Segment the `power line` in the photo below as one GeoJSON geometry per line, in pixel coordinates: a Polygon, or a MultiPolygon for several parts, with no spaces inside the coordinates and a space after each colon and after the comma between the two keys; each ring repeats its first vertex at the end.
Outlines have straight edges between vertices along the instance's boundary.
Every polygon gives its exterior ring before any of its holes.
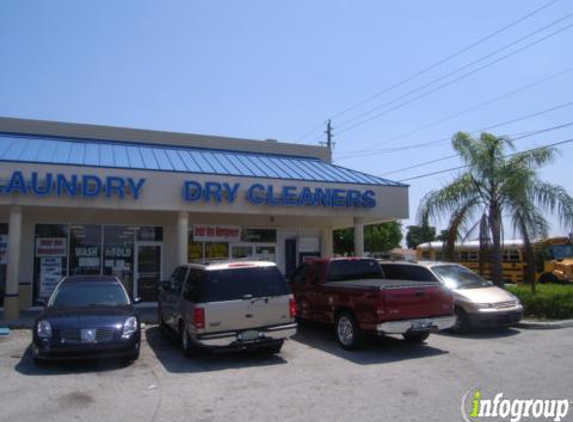
{"type": "MultiPolygon", "coordinates": [[[[349,131],[364,124],[405,106],[415,101],[425,97],[439,90],[462,80],[482,70],[492,66],[516,54],[534,46],[565,31],[573,26],[573,24],[570,24],[555,31],[549,34],[505,55],[493,61],[481,66],[454,79],[444,83],[432,89],[414,97],[398,105],[385,110],[368,118],[362,120],[341,130],[339,134],[349,131]]],[[[414,90],[398,98],[398,100],[415,92],[426,87],[428,85],[425,85],[414,90]]],[[[391,103],[395,102],[397,100],[393,100],[391,103]]],[[[569,16],[573,15],[573,13],[568,15],[569,16]]],[[[429,85],[433,84],[432,81],[429,85]]]]}
{"type": "MultiPolygon", "coordinates": [[[[355,154],[342,157],[343,159],[377,155],[387,152],[394,152],[417,148],[424,147],[441,143],[447,142],[451,140],[451,136],[448,136],[430,141],[426,141],[421,143],[408,145],[402,147],[378,149],[363,150],[357,151],[355,154]]],[[[514,123],[532,118],[571,106],[573,105],[573,100],[565,103],[523,116],[509,120],[470,131],[467,133],[474,133],[481,132],[508,125],[514,123]]]]}
{"type": "Polygon", "coordinates": [[[301,141],[305,138],[314,133],[319,129],[322,128],[324,123],[320,123],[322,124],[315,126],[315,127],[304,134],[297,138],[295,142],[299,142],[301,141]]]}
{"type": "MultiPolygon", "coordinates": [[[[419,163],[408,167],[403,168],[380,174],[379,176],[384,177],[393,174],[398,173],[432,164],[454,158],[459,157],[458,153],[448,156],[419,163]]],[[[539,130],[527,132],[527,134],[520,136],[512,137],[520,134],[507,135],[514,141],[537,135],[541,133],[545,133],[556,130],[562,129],[568,127],[573,126],[573,122],[570,122],[556,126],[539,130]]]]}
{"type": "MultiPolygon", "coordinates": [[[[555,79],[573,71],[573,67],[568,69],[538,80],[516,89],[480,103],[463,110],[447,116],[410,131],[401,133],[386,140],[375,144],[377,145],[386,144],[420,132],[424,130],[453,119],[473,111],[517,94],[555,79]]],[[[347,151],[351,155],[344,154],[338,158],[352,157],[355,153],[368,152],[372,152],[372,148],[368,150],[363,150],[347,151]]]]}
{"type": "MultiPolygon", "coordinates": [[[[460,55],[483,43],[488,40],[528,19],[538,13],[558,2],[560,0],[553,0],[540,7],[532,11],[503,27],[485,36],[470,44],[410,76],[380,91],[353,105],[330,116],[333,119],[347,113],[376,98],[401,86],[460,55]]],[[[323,126],[323,121],[321,124],[316,126],[298,138],[297,143],[323,126]]]]}
{"type": "MultiPolygon", "coordinates": [[[[399,182],[403,182],[427,177],[435,175],[453,171],[469,167],[466,165],[462,165],[464,166],[460,166],[448,169],[438,171],[424,174],[400,180],[399,182]]],[[[543,146],[530,149],[522,151],[507,155],[504,157],[510,157],[518,154],[523,153],[529,152],[545,148],[552,147],[573,142],[573,138],[557,142],[543,146]]]]}

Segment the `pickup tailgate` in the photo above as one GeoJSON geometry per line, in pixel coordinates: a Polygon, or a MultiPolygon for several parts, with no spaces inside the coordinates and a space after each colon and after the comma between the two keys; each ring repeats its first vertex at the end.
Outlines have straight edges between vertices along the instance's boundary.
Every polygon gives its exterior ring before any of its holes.
{"type": "Polygon", "coordinates": [[[381,288],[381,309],[379,309],[379,318],[386,321],[411,319],[450,315],[453,313],[453,299],[452,294],[438,283],[430,283],[392,280],[392,283],[381,288]]]}

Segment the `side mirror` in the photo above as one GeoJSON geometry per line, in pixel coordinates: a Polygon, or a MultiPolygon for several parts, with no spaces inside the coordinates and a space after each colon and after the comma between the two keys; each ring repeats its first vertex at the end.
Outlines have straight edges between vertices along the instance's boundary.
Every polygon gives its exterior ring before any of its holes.
{"type": "Polygon", "coordinates": [[[137,304],[142,302],[142,298],[141,297],[137,297],[133,299],[133,304],[137,304]]]}
{"type": "Polygon", "coordinates": [[[165,281],[160,281],[158,286],[160,291],[165,290],[163,291],[168,291],[170,286],[170,284],[168,280],[163,280],[165,281]]]}

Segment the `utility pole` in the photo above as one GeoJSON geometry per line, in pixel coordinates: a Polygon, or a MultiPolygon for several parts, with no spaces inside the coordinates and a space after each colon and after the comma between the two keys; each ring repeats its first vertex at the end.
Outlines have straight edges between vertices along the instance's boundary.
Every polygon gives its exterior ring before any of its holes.
{"type": "Polygon", "coordinates": [[[327,127],[325,132],[327,136],[327,140],[326,145],[328,149],[332,151],[333,147],[333,143],[332,139],[333,137],[332,130],[331,121],[330,118],[327,122],[327,127]]]}

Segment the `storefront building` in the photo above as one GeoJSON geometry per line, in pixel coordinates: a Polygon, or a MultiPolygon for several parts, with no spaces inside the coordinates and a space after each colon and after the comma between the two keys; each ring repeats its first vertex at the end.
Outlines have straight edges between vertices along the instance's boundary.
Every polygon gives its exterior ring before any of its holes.
{"type": "Polygon", "coordinates": [[[264,259],[274,261],[286,273],[307,257],[332,254],[332,230],[354,226],[357,255],[363,252],[363,225],[406,218],[408,210],[407,186],[378,177],[333,165],[330,150],[323,147],[134,129],[5,118],[0,118],[0,298],[7,319],[13,318],[19,310],[33,306],[37,299],[48,296],[62,276],[77,274],[114,274],[121,279],[131,295],[154,301],[158,281],[167,278],[176,265],[195,260],[230,259],[264,259]]]}

